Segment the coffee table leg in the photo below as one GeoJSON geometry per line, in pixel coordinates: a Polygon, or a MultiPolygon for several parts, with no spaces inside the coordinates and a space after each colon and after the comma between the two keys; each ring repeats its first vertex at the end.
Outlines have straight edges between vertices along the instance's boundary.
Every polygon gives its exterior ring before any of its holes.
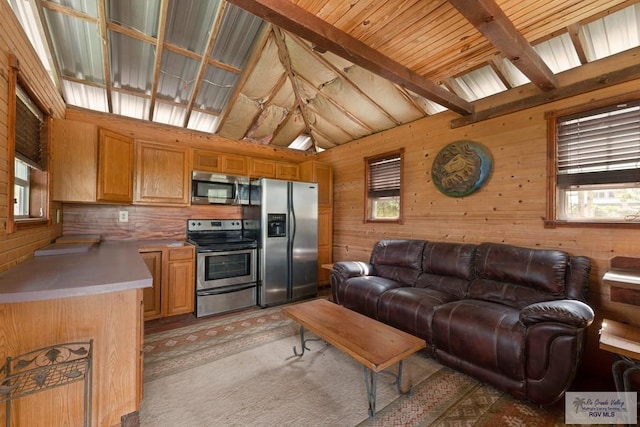
{"type": "Polygon", "coordinates": [[[375,418],[376,408],[377,381],[377,373],[374,371],[366,367],[364,367],[365,384],[366,388],[368,403],[368,412],[370,420],[375,418]]]}
{"type": "Polygon", "coordinates": [[[301,351],[299,354],[295,345],[293,348],[294,356],[301,357],[302,357],[306,349],[307,350],[311,350],[311,349],[307,347],[306,343],[310,341],[318,341],[321,339],[317,338],[311,338],[305,339],[304,336],[305,331],[304,326],[300,326],[299,332],[300,336],[301,347],[301,351]]]}
{"type": "MultiPolygon", "coordinates": [[[[365,366],[364,368],[365,382],[368,401],[369,408],[368,412],[371,419],[375,418],[376,409],[377,379],[377,373],[365,366]]],[[[403,392],[401,388],[403,364],[403,360],[398,361],[398,374],[388,371],[380,371],[380,373],[390,375],[394,377],[398,392],[398,394],[403,396],[412,395],[413,387],[412,385],[407,392],[403,392]]]]}

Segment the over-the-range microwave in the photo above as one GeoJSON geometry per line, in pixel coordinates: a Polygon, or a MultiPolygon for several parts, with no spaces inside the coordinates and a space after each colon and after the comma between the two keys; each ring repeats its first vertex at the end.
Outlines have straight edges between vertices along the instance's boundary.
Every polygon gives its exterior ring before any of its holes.
{"type": "Polygon", "coordinates": [[[191,204],[223,204],[246,205],[250,204],[250,199],[251,185],[248,177],[237,176],[198,171],[192,171],[191,204]]]}

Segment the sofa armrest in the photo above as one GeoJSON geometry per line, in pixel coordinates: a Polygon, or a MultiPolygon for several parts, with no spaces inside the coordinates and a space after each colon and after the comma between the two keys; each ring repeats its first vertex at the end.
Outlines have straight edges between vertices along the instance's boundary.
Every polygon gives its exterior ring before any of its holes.
{"type": "Polygon", "coordinates": [[[580,301],[574,300],[557,300],[553,301],[547,301],[531,304],[525,307],[520,311],[519,320],[523,325],[528,326],[542,322],[557,322],[562,323],[579,328],[584,328],[588,326],[593,322],[595,315],[592,309],[586,304],[580,301]]]}
{"type": "Polygon", "coordinates": [[[333,269],[332,274],[339,274],[342,280],[346,280],[346,279],[351,277],[366,276],[373,274],[374,269],[373,265],[364,262],[352,261],[342,261],[333,263],[333,269]]]}

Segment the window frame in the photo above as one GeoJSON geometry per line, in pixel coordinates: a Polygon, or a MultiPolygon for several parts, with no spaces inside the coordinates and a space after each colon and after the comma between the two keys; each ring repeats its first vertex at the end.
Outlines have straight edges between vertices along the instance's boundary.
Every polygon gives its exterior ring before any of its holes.
{"type": "Polygon", "coordinates": [[[404,223],[403,207],[404,203],[404,199],[403,195],[404,191],[404,148],[364,158],[365,177],[364,182],[364,202],[365,206],[363,223],[379,223],[400,224],[404,223]],[[391,157],[399,157],[400,161],[400,168],[399,203],[399,213],[398,218],[390,219],[384,219],[372,218],[372,214],[371,210],[372,204],[369,195],[370,168],[371,163],[391,157]]]}
{"type": "Polygon", "coordinates": [[[545,228],[571,227],[576,228],[611,228],[640,229],[640,222],[622,221],[577,221],[558,219],[558,175],[557,171],[558,151],[557,128],[558,121],[565,117],[592,111],[623,103],[640,101],[640,90],[622,95],[593,101],[586,104],[559,110],[547,111],[544,116],[547,121],[547,187],[546,216],[544,220],[545,228]]]}
{"type": "Polygon", "coordinates": [[[39,97],[35,94],[25,76],[21,73],[18,58],[13,54],[9,54],[8,78],[7,151],[7,158],[8,162],[7,173],[8,192],[7,197],[7,220],[5,230],[6,234],[11,234],[19,230],[37,227],[47,227],[51,222],[49,205],[50,197],[50,181],[48,151],[50,144],[50,128],[51,114],[39,97]],[[16,123],[17,85],[42,112],[44,116],[42,123],[44,129],[41,133],[41,144],[45,144],[43,156],[41,173],[34,174],[30,167],[30,184],[38,183],[39,191],[34,191],[30,187],[30,216],[26,218],[15,218],[13,201],[15,197],[14,190],[15,178],[16,140],[16,123]],[[31,216],[33,211],[32,201],[38,199],[38,210],[42,209],[42,216],[37,217],[31,216]]]}

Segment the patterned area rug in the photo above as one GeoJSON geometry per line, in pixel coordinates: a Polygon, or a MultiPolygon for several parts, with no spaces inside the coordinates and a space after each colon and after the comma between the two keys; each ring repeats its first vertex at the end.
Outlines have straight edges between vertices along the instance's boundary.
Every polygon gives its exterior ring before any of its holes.
{"type": "MultiPolygon", "coordinates": [[[[373,420],[360,416],[361,420],[340,425],[359,426],[524,426],[528,427],[563,426],[563,414],[518,401],[489,386],[441,365],[421,354],[416,354],[407,359],[407,365],[415,372],[409,376],[416,379],[412,396],[399,398],[395,393],[390,393],[389,402],[381,405],[383,399],[379,399],[377,417],[373,420]],[[425,371],[416,376],[415,369],[425,371]]],[[[228,367],[241,360],[243,355],[255,353],[249,364],[259,363],[261,350],[272,352],[276,341],[279,347],[287,347],[281,351],[291,352],[291,343],[295,345],[299,326],[282,314],[278,307],[241,314],[164,332],[151,334],[145,337],[144,353],[145,397],[141,410],[141,420],[149,419],[152,403],[144,402],[155,399],[148,393],[159,393],[163,380],[170,378],[169,385],[197,371],[196,377],[204,375],[208,365],[214,366],[216,361],[229,361],[228,367]]],[[[359,399],[366,399],[362,374],[357,363],[353,361],[353,366],[344,368],[356,370],[356,389],[362,388],[361,392],[355,391],[359,399]]],[[[236,420],[229,425],[266,425],[254,419],[248,418],[243,421],[236,420]]],[[[297,421],[310,425],[328,425],[317,419],[306,420],[296,413],[297,421]]],[[[332,359],[331,364],[349,365],[353,359],[338,353],[339,363],[332,359]]],[[[322,344],[314,343],[312,353],[323,353],[322,344]]],[[[313,372],[305,369],[305,382],[314,381],[308,378],[313,372]]],[[[191,421],[188,425],[212,425],[205,422],[191,421]]],[[[281,357],[274,363],[285,365],[284,360],[290,357],[281,357]]],[[[327,408],[337,408],[335,402],[328,402],[327,408]]],[[[320,373],[322,380],[329,379],[328,374],[320,373]]],[[[305,354],[312,364],[321,365],[305,354]]],[[[257,376],[260,371],[259,367],[253,366],[257,376]]],[[[320,405],[319,398],[314,397],[314,402],[320,405]]],[[[341,383],[341,373],[335,381],[341,383]]],[[[330,351],[340,352],[329,346],[330,351]]]]}

